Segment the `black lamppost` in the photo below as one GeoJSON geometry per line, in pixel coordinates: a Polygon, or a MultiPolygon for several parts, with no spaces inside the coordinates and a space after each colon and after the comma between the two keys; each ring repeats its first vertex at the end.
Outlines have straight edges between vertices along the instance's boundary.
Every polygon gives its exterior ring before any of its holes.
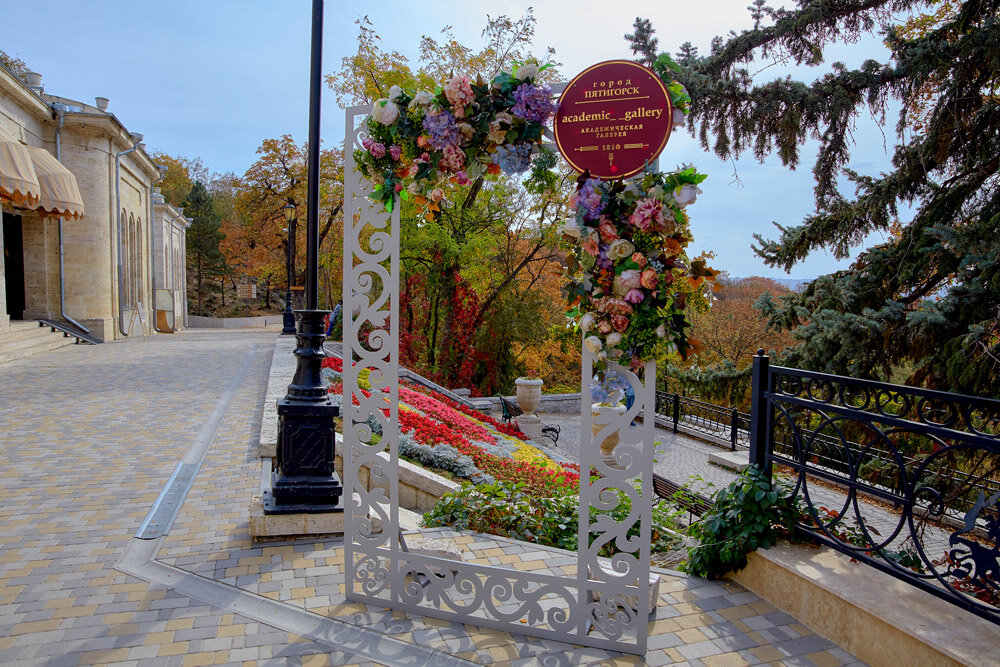
{"type": "Polygon", "coordinates": [[[341,500],[343,488],[334,470],[334,452],[335,436],[333,418],[339,414],[339,408],[332,404],[321,378],[321,364],[326,355],[323,345],[325,338],[324,318],[330,311],[318,310],[318,230],[321,66],[323,14],[323,0],[313,0],[308,151],[306,308],[295,312],[298,324],[295,374],[285,397],[277,402],[279,422],[276,464],[272,477],[272,489],[263,496],[265,513],[276,514],[343,511],[341,500]]]}
{"type": "Polygon", "coordinates": [[[282,335],[292,335],[296,334],[295,318],[291,308],[291,289],[293,278],[292,255],[292,249],[294,241],[293,228],[292,223],[297,213],[297,209],[295,205],[288,203],[282,209],[287,225],[286,254],[286,274],[287,280],[286,284],[285,305],[283,313],[283,326],[282,335]]]}

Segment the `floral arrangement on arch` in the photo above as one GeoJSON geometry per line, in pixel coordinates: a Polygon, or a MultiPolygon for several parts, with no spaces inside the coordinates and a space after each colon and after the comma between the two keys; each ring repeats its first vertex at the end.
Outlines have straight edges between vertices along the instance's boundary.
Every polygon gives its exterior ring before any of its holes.
{"type": "Polygon", "coordinates": [[[581,177],[572,200],[576,216],[564,222],[559,230],[572,249],[566,260],[568,315],[585,334],[584,344],[594,356],[594,370],[604,370],[609,359],[637,371],[648,360],[659,360],[673,349],[686,356],[693,342],[686,336],[689,325],[685,312],[688,295],[714,279],[717,272],[706,266],[703,257],[688,262],[685,249],[691,239],[685,208],[694,202],[701,191],[697,186],[707,177],[690,167],[667,173],[649,173],[629,181],[610,181],[581,177]]]}
{"type": "Polygon", "coordinates": [[[513,73],[501,72],[489,83],[457,75],[433,91],[409,91],[393,85],[387,97],[376,101],[367,122],[368,135],[354,154],[359,170],[377,186],[370,197],[391,212],[397,193],[403,201],[410,199],[427,208],[427,216],[438,210],[445,193],[441,185],[449,182],[464,185],[483,177],[497,177],[501,173],[520,174],[530,169],[532,150],[541,144],[543,129],[557,109],[548,85],[534,83],[538,74],[551,66],[531,61],[514,66],[513,73]]]}

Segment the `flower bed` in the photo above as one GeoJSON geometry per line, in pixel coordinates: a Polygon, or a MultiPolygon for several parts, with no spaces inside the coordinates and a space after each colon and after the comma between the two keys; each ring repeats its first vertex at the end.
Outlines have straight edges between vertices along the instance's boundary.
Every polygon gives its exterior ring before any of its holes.
{"type": "MultiPolygon", "coordinates": [[[[502,424],[490,417],[432,391],[417,386],[399,386],[399,452],[401,456],[426,466],[446,471],[476,483],[491,483],[497,481],[523,484],[525,492],[535,497],[560,496],[576,492],[579,482],[579,466],[571,463],[557,463],[526,441],[524,434],[514,426],[502,424]]],[[[328,383],[328,391],[338,400],[343,391],[342,377],[343,361],[336,357],[327,357],[322,364],[324,380],[328,383]]],[[[370,396],[369,369],[365,368],[358,372],[359,389],[366,397],[370,396]]],[[[381,433],[381,427],[373,417],[368,422],[376,436],[381,433]]]]}

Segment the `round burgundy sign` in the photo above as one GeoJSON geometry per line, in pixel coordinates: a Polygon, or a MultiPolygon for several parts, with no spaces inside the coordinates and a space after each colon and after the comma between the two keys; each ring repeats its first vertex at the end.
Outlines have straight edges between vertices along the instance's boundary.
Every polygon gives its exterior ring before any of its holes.
{"type": "Polygon", "coordinates": [[[666,88],[653,71],[637,63],[621,59],[596,64],[578,75],[568,84],[560,98],[554,124],[554,132],[557,145],[564,158],[579,172],[589,170],[592,176],[603,179],[613,179],[631,176],[641,171],[648,162],[656,158],[665,146],[672,127],[672,107],[666,88]]]}

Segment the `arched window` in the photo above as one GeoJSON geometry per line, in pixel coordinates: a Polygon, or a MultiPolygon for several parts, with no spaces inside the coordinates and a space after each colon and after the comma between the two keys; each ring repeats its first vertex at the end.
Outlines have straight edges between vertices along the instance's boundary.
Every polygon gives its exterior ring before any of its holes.
{"type": "Polygon", "coordinates": [[[134,260],[133,267],[133,277],[134,303],[138,304],[142,301],[143,286],[142,278],[143,274],[142,269],[142,223],[141,218],[135,218],[133,225],[134,229],[133,242],[134,242],[133,253],[134,260]]]}
{"type": "Polygon", "coordinates": [[[121,247],[121,265],[119,268],[119,289],[121,292],[121,298],[127,308],[130,304],[130,297],[131,293],[130,284],[130,271],[131,257],[129,252],[130,244],[130,230],[126,211],[123,209],[120,213],[120,219],[118,232],[119,236],[119,243],[121,247]]]}
{"type": "Polygon", "coordinates": [[[128,228],[126,251],[129,260],[126,274],[127,278],[127,290],[126,292],[128,305],[134,307],[136,303],[134,274],[135,268],[135,255],[134,251],[135,241],[135,220],[133,215],[129,215],[127,226],[128,228]]]}

